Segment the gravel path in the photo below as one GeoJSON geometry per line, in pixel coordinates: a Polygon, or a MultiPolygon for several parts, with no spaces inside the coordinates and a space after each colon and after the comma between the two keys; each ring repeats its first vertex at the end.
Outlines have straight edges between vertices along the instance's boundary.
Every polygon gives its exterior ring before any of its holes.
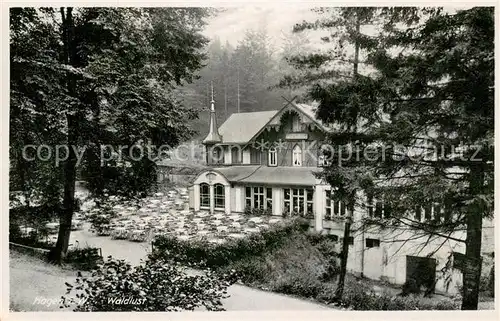
{"type": "MultiPolygon", "coordinates": [[[[225,309],[229,311],[245,311],[268,310],[321,310],[330,309],[329,307],[312,302],[284,295],[260,290],[237,284],[231,286],[228,290],[230,297],[223,301],[225,309]]],[[[141,243],[131,242],[127,240],[113,240],[109,237],[97,236],[88,231],[88,225],[82,230],[72,232],[70,243],[78,243],[80,247],[87,245],[94,247],[101,247],[103,257],[110,255],[116,258],[124,259],[135,265],[139,264],[141,260],[145,258],[147,254],[151,252],[151,247],[150,243],[141,243]]]]}

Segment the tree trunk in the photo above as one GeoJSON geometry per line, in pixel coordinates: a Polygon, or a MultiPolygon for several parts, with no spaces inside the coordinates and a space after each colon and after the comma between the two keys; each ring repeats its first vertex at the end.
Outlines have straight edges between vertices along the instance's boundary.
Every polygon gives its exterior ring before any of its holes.
{"type": "MultiPolygon", "coordinates": [[[[349,245],[350,230],[353,216],[355,201],[356,190],[353,190],[348,202],[347,215],[345,224],[344,229],[344,237],[342,246],[341,261],[340,271],[339,275],[338,284],[335,293],[334,297],[337,302],[342,298],[344,288],[348,255],[349,245]]],[[[353,65],[353,75],[356,80],[358,73],[359,57],[359,53],[360,45],[357,37],[358,37],[360,30],[360,22],[359,17],[356,17],[356,24],[355,26],[356,30],[355,49],[353,65]]],[[[352,132],[356,133],[357,129],[357,125],[356,123],[352,125],[352,132]]]]}
{"type": "MultiPolygon", "coordinates": [[[[477,310],[478,306],[479,285],[480,281],[482,260],[481,255],[482,225],[483,209],[479,204],[473,203],[469,208],[466,220],[467,225],[466,250],[466,262],[463,271],[463,289],[462,310],[477,310]]],[[[470,173],[470,195],[477,195],[482,192],[484,181],[484,171],[479,167],[473,167],[470,173]]]]}
{"type": "Polygon", "coordinates": [[[342,250],[340,256],[341,259],[339,276],[338,281],[337,287],[335,291],[334,298],[336,302],[340,301],[343,295],[346,274],[347,268],[347,263],[349,247],[350,229],[353,216],[353,209],[352,202],[349,203],[347,210],[347,214],[344,226],[344,233],[342,245],[342,250]]]}
{"type": "MultiPolygon", "coordinates": [[[[64,259],[68,249],[71,230],[71,225],[75,202],[76,164],[77,158],[73,147],[76,147],[78,142],[78,123],[77,116],[68,113],[66,116],[68,129],[67,139],[68,153],[68,158],[64,165],[64,191],[63,206],[62,210],[59,214],[60,225],[56,244],[49,254],[49,260],[56,263],[61,263],[64,259]]],[[[63,33],[64,53],[62,61],[67,64],[74,65],[76,56],[76,50],[74,40],[74,23],[72,13],[72,8],[67,8],[65,13],[64,8],[61,8],[61,12],[63,33]]],[[[75,97],[76,89],[76,80],[72,74],[68,74],[67,83],[68,94],[72,97],[75,97]]]]}

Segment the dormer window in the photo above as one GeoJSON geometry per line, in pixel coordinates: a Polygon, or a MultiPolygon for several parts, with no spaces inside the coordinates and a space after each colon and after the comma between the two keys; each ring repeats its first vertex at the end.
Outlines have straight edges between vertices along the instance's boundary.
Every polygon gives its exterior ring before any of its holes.
{"type": "Polygon", "coordinates": [[[277,166],[277,151],[275,147],[271,147],[268,152],[268,166],[277,166]]]}
{"type": "Polygon", "coordinates": [[[295,166],[302,166],[302,150],[299,145],[297,145],[293,148],[292,157],[292,165],[295,166]]]}

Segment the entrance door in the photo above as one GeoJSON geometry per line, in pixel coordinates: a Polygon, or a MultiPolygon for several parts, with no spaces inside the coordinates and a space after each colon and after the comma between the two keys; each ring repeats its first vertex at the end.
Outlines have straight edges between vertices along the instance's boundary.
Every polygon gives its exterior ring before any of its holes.
{"type": "Polygon", "coordinates": [[[436,276],[436,260],[432,258],[425,257],[411,256],[406,256],[406,283],[414,283],[419,289],[422,285],[426,288],[426,292],[430,293],[434,293],[436,276]]]}

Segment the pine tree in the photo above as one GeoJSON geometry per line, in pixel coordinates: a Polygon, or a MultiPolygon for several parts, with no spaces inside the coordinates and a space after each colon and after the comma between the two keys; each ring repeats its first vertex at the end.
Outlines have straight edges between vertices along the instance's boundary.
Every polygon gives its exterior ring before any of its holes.
{"type": "MultiPolygon", "coordinates": [[[[320,38],[330,48],[322,52],[310,53],[299,53],[289,58],[290,63],[297,68],[306,72],[298,75],[287,75],[281,82],[281,86],[309,86],[313,84],[310,94],[310,98],[316,98],[317,89],[323,84],[328,85],[345,81],[356,82],[360,76],[359,70],[361,50],[368,50],[376,44],[371,36],[361,32],[362,27],[373,25],[377,15],[378,8],[363,7],[355,8],[347,7],[345,8],[324,8],[314,9],[320,14],[321,18],[314,22],[304,22],[295,26],[293,31],[298,32],[313,29],[326,29],[330,31],[330,35],[320,38]]],[[[347,213],[344,224],[344,231],[341,255],[340,269],[336,291],[334,298],[339,301],[343,295],[347,266],[352,220],[358,188],[351,183],[353,173],[348,169],[334,165],[325,177],[335,191],[333,196],[346,204],[347,213]]],[[[355,137],[358,130],[358,123],[363,120],[356,109],[351,109],[348,114],[338,115],[330,109],[324,113],[336,114],[334,117],[328,117],[327,122],[331,122],[332,118],[341,126],[338,132],[332,133],[330,137],[334,142],[334,146],[341,144],[347,147],[344,152],[351,150],[354,141],[349,137],[355,137]],[[340,141],[335,135],[342,137],[340,141]]]]}
{"type": "Polygon", "coordinates": [[[392,221],[395,226],[404,225],[429,237],[437,236],[465,243],[465,262],[463,270],[463,292],[462,309],[477,309],[481,258],[481,242],[482,220],[493,216],[493,159],[494,25],[493,8],[475,8],[446,13],[443,9],[383,8],[380,15],[385,21],[376,45],[367,52],[366,60],[376,72],[349,80],[338,80],[329,84],[316,84],[311,91],[311,96],[321,102],[317,114],[324,122],[333,122],[337,120],[355,122],[358,117],[364,119],[361,128],[354,136],[347,132],[342,133],[344,141],[357,141],[356,147],[361,153],[369,151],[371,157],[358,160],[353,157],[342,164],[342,173],[333,167],[326,171],[327,178],[331,184],[364,189],[367,193],[382,197],[391,210],[392,221]],[[415,219],[421,206],[437,203],[444,211],[432,219],[423,221],[415,219]],[[461,229],[466,229],[466,240],[454,238],[453,233],[461,229]]]}

